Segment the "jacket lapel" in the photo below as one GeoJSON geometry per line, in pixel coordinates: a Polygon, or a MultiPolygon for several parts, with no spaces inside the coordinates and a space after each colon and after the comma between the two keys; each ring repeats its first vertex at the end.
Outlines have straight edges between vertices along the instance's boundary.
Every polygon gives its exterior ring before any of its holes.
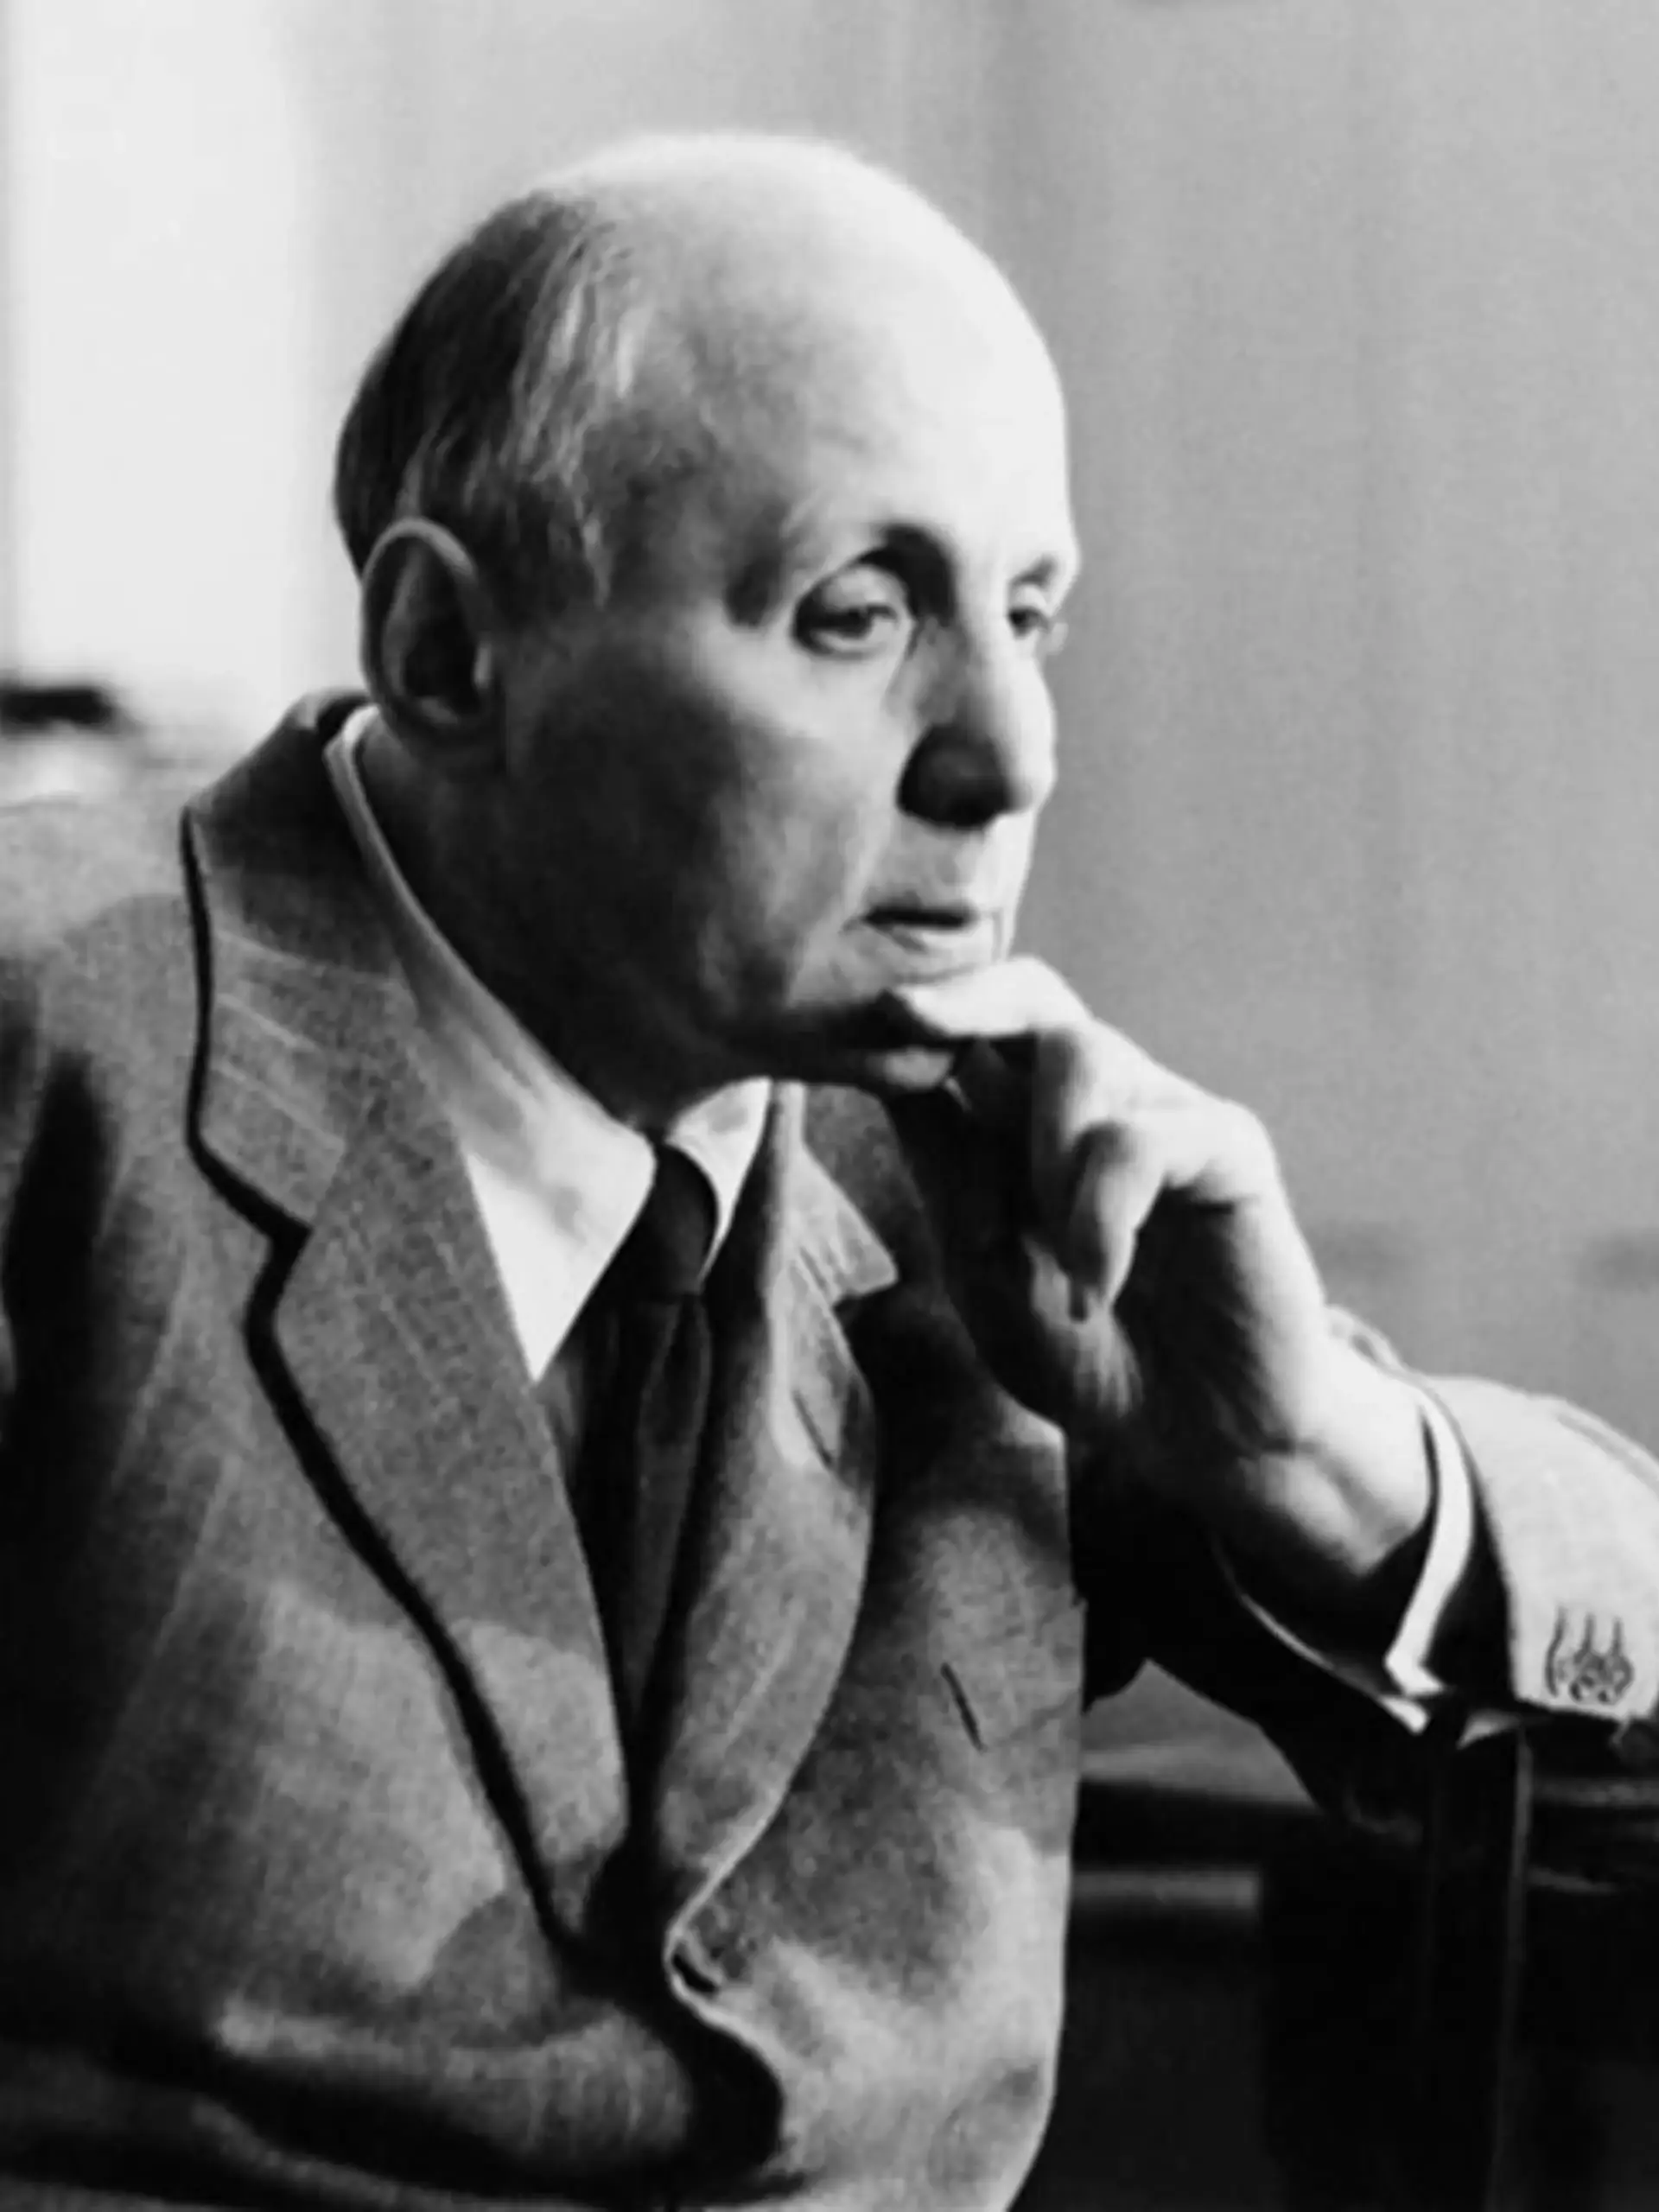
{"type": "MultiPolygon", "coordinates": [[[[312,1433],[339,1517],[399,1594],[439,1657],[532,1879],[565,1925],[588,1924],[597,1877],[628,1830],[627,1785],[597,1608],[545,1424],[519,1362],[502,1294],[456,1145],[416,1063],[415,1010],[372,905],[321,758],[341,705],[297,715],[191,810],[188,825],[212,977],[198,1111],[202,1147],[267,1223],[281,1262],[264,1347],[290,1420],[312,1433]]],[[[661,1756],[646,1787],[644,1833],[671,1911],[718,1883],[769,1823],[804,1756],[842,1671],[864,1585],[875,1455],[873,1405],[843,1333],[842,1311],[896,1280],[893,1257],[804,1141],[800,1094],[782,1092],[721,1262],[721,1362],[686,1611],[665,1651],[661,1756]]]]}
{"type": "Polygon", "coordinates": [[[719,1270],[721,1374],[712,1415],[703,1498],[684,1620],[666,1662],[662,1753],[652,1785],[651,1843],[669,1913],[714,1886],[747,1851],[772,1818],[806,1751],[841,1672],[857,1615],[870,1536],[875,1451],[873,1404],[844,1333],[840,1309],[895,1281],[894,1260],[802,1140],[800,1095],[783,1093],[719,1270]]]}
{"type": "Polygon", "coordinates": [[[626,1828],[627,1809],[620,1742],[597,1611],[547,1429],[522,1368],[500,1287],[456,1144],[414,1058],[415,1011],[368,896],[321,760],[327,723],[290,724],[192,810],[188,832],[197,863],[213,984],[199,1108],[202,1145],[260,1208],[274,1209],[302,1232],[271,1309],[267,1351],[298,1423],[321,1442],[342,1520],[400,1595],[439,1656],[488,1777],[505,1765],[510,1802],[499,1808],[547,1878],[550,1902],[563,1920],[582,1922],[596,1873],[626,1828]]]}

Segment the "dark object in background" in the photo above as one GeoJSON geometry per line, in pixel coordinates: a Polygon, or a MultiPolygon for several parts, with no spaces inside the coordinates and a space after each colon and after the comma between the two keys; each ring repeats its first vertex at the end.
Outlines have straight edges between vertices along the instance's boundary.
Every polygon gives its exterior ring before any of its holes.
{"type": "Polygon", "coordinates": [[[149,765],[150,732],[113,686],[90,677],[42,682],[14,675],[0,677],[0,805],[105,793],[127,783],[149,765]]]}
{"type": "Polygon", "coordinates": [[[0,677],[0,741],[38,739],[64,729],[118,739],[137,737],[142,727],[114,689],[95,679],[48,682],[0,677]]]}

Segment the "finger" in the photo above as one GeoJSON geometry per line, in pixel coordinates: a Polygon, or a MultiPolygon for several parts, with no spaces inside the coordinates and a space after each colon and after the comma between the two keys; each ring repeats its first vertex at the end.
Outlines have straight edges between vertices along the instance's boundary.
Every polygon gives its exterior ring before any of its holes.
{"type": "MultiPolygon", "coordinates": [[[[1131,1268],[1144,1223],[1164,1194],[1179,1192],[1196,1202],[1230,1206],[1278,1188],[1276,1160],[1261,1124],[1243,1109],[1207,1094],[1161,1065],[1125,1034],[1093,1017],[1069,986],[1046,963],[1026,956],[901,994],[909,1015],[933,1033],[969,1039],[948,1086],[976,1122],[1001,1139],[1024,1183],[1024,1216],[1074,1285],[1074,1306],[1118,1296],[1131,1268]]],[[[943,1204],[951,1203],[951,1192],[937,1185],[943,1204]]]]}
{"type": "Polygon", "coordinates": [[[1096,1128],[1129,1122],[1170,1098],[1185,1096],[1189,1090],[1119,1033],[1093,1021],[1085,1028],[1052,1032],[1036,1040],[1032,1052],[1028,1109],[1030,1176],[1035,1208],[1053,1236],[1060,1235],[1080,1172],[1079,1151],[1096,1128]]]}
{"type": "Polygon", "coordinates": [[[1145,1128],[1115,1122],[1095,1126],[1075,1148],[1074,1173],[1066,1206],[1052,1231],[1052,1246],[1072,1286],[1074,1314],[1092,1297],[1114,1306],[1133,1268],[1140,1232],[1166,1186],[1161,1149],[1145,1128]]]}
{"type": "Polygon", "coordinates": [[[1154,1209],[1166,1198],[1219,1209],[1232,1209],[1281,1196],[1276,1160],[1261,1123],[1242,1108],[1200,1096],[1159,1105],[1138,1116],[1104,1122],[1089,1130],[1074,1148],[1073,1177],[1063,1218],[1053,1231],[1055,1253],[1074,1283],[1115,1303],[1133,1270],[1142,1232],[1154,1209]]]}
{"type": "Polygon", "coordinates": [[[1032,956],[1019,956],[938,982],[902,987],[890,994],[894,1002],[928,1032],[941,1039],[1010,1039],[1087,1024],[1091,1018],[1086,1007],[1053,969],[1032,956]]]}
{"type": "Polygon", "coordinates": [[[1102,1090],[1116,1085],[1128,1092],[1188,1087],[1126,1034],[1096,1017],[1071,988],[1048,964],[1030,957],[1020,957],[935,983],[907,986],[889,995],[893,1002],[921,1036],[945,1042],[993,1041],[1007,1057],[1012,1046],[1014,1065],[1026,1065],[1052,1046],[1063,1055],[1079,1055],[1102,1090]]]}
{"type": "MultiPolygon", "coordinates": [[[[1002,1141],[1023,1202],[1016,1208],[1063,1266],[1071,1244],[1069,1216],[1080,1172],[1078,1148],[1094,1128],[1125,1122],[1160,1103],[1203,1097],[1193,1086],[1171,1073],[1126,1035],[1094,1018],[1058,975],[1038,960],[1020,957],[935,986],[913,987],[903,995],[907,1013],[931,1034],[963,1035],[965,1041],[946,1087],[976,1123],[1002,1141]]],[[[1089,1290],[1097,1273],[1092,1249],[1074,1280],[1089,1290]]]]}
{"type": "Polygon", "coordinates": [[[1004,1187],[1019,1192],[1018,1211],[1025,1224],[1037,1228],[1052,1251],[1058,1252],[1065,1242],[1065,1222],[1079,1171],[1077,1147],[1102,1124],[1121,1119],[1149,1103],[1141,1076],[1153,1063],[1128,1064],[1111,1084],[1100,1053],[1076,1032],[1058,1032],[1037,1039],[1023,1039],[993,1044],[977,1039],[962,1051],[945,1090],[959,1101],[962,1112],[1002,1147],[1004,1187]]]}

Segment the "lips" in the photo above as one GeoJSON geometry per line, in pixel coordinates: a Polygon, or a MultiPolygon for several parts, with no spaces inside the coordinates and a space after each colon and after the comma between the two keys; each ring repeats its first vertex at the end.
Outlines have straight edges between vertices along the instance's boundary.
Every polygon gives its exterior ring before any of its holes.
{"type": "Polygon", "coordinates": [[[966,899],[931,901],[913,900],[887,902],[870,909],[869,919],[878,926],[962,927],[990,918],[990,910],[966,899]]]}
{"type": "Polygon", "coordinates": [[[868,924],[901,955],[906,975],[915,981],[983,965],[996,957],[999,950],[1000,917],[997,912],[965,902],[894,902],[872,909],[866,918],[868,924]]]}

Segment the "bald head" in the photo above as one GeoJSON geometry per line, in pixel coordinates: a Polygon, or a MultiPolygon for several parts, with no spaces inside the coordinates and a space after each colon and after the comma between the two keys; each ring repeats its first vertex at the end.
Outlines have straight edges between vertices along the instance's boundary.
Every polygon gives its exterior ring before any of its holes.
{"type": "Polygon", "coordinates": [[[1052,383],[1041,342],[1002,274],[937,209],[899,179],[835,145],[753,134],[715,134],[625,141],[556,175],[488,218],[435,270],[370,366],[343,429],[336,468],[336,512],[359,569],[388,527],[414,515],[441,524],[468,550],[511,615],[607,598],[694,484],[706,487],[740,451],[833,432],[840,404],[887,381],[1007,359],[1052,383]]]}
{"type": "Polygon", "coordinates": [[[678,312],[699,320],[739,305],[759,317],[798,310],[851,275],[921,282],[995,315],[1024,317],[1013,291],[995,265],[932,204],[894,175],[827,141],[728,132],[629,140],[590,157],[549,182],[550,192],[582,192],[624,230],[678,312]]]}

